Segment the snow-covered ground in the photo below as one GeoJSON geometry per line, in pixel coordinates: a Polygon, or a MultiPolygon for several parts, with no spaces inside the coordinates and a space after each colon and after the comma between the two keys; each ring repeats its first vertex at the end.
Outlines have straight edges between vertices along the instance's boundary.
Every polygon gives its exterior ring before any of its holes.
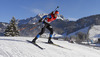
{"type": "Polygon", "coordinates": [[[58,44],[66,48],[66,49],[55,46],[53,45],[43,43],[48,41],[49,40],[44,38],[40,38],[37,40],[37,44],[38,44],[42,47],[46,49],[42,50],[32,44],[27,42],[26,40],[31,40],[35,37],[0,37],[0,57],[100,57],[100,50],[95,49],[92,47],[85,46],[76,44],[69,43],[66,41],[51,40],[56,44],[58,44]]]}
{"type": "Polygon", "coordinates": [[[100,38],[100,25],[94,25],[89,31],[89,38],[100,38]]]}
{"type": "Polygon", "coordinates": [[[68,35],[68,37],[73,36],[71,35],[76,35],[76,33],[81,32],[85,33],[86,35],[89,29],[89,27],[85,27],[85,28],[79,30],[68,35]]]}

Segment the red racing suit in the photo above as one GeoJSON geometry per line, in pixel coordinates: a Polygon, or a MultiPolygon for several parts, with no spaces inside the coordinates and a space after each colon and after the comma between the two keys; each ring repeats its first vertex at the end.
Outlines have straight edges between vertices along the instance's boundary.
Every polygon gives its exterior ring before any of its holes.
{"type": "Polygon", "coordinates": [[[57,17],[54,17],[54,14],[49,14],[51,15],[46,15],[42,17],[43,20],[42,21],[47,23],[51,23],[52,21],[56,20],[57,17]]]}

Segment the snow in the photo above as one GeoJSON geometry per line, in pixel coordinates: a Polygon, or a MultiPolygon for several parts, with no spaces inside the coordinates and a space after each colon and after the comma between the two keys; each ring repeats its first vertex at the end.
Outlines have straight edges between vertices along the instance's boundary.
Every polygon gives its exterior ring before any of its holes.
{"type": "Polygon", "coordinates": [[[58,19],[65,20],[59,16],[56,18],[58,19]]]}
{"type": "Polygon", "coordinates": [[[30,41],[35,37],[0,37],[0,57],[100,57],[100,50],[94,49],[93,47],[89,47],[81,45],[69,43],[67,41],[63,41],[53,40],[52,38],[52,41],[56,44],[58,44],[66,48],[68,49],[66,49],[62,48],[48,44],[43,43],[43,42],[47,42],[49,40],[44,38],[40,38],[37,40],[37,44],[38,44],[42,47],[46,49],[42,50],[32,44],[27,42],[26,40],[30,40],[30,41]]]}
{"type": "MultiPolygon", "coordinates": [[[[58,34],[54,32],[52,37],[59,38],[65,37],[62,35],[58,34]]],[[[43,33],[45,34],[41,35],[41,37],[49,37],[50,33],[43,33]]]]}
{"type": "Polygon", "coordinates": [[[5,26],[7,26],[7,24],[3,23],[1,23],[5,26]]]}
{"type": "Polygon", "coordinates": [[[78,32],[82,32],[86,34],[87,34],[87,33],[89,29],[89,27],[85,27],[85,28],[79,30],[68,35],[68,37],[69,37],[76,34],[78,32]]]}
{"type": "Polygon", "coordinates": [[[86,27],[77,31],[70,34],[67,36],[69,37],[76,34],[78,32],[82,32],[86,34],[87,34],[88,30],[89,30],[89,38],[91,39],[95,38],[93,39],[97,39],[100,38],[100,28],[99,30],[100,26],[100,25],[95,25],[93,26],[92,26],[90,30],[89,29],[89,27],[86,27]]]}
{"type": "Polygon", "coordinates": [[[89,31],[89,38],[100,38],[100,25],[94,25],[89,31]]]}
{"type": "Polygon", "coordinates": [[[100,26],[100,25],[93,25],[89,31],[89,38],[91,39],[92,43],[94,43],[98,42],[98,40],[100,37],[100,28],[99,30],[100,26]]]}

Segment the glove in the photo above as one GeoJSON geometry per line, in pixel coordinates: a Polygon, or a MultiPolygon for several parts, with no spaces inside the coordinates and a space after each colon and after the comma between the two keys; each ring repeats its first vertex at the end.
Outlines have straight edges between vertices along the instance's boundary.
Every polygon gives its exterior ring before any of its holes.
{"type": "Polygon", "coordinates": [[[49,14],[54,14],[54,11],[53,11],[49,14]]]}
{"type": "Polygon", "coordinates": [[[38,21],[41,22],[42,22],[42,18],[38,21]]]}

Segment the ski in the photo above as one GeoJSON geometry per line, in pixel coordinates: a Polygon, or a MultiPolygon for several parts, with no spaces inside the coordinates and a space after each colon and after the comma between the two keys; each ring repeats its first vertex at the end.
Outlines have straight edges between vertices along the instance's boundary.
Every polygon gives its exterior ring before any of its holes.
{"type": "Polygon", "coordinates": [[[34,45],[42,50],[46,48],[43,48],[37,44],[36,43],[32,43],[32,41],[27,40],[28,43],[34,44],[34,45]]]}
{"type": "MultiPolygon", "coordinates": [[[[71,50],[72,49],[67,48],[57,44],[54,43],[49,45],[53,45],[60,48],[71,50]]],[[[48,42],[44,42],[44,43],[49,44],[48,42]]]]}

